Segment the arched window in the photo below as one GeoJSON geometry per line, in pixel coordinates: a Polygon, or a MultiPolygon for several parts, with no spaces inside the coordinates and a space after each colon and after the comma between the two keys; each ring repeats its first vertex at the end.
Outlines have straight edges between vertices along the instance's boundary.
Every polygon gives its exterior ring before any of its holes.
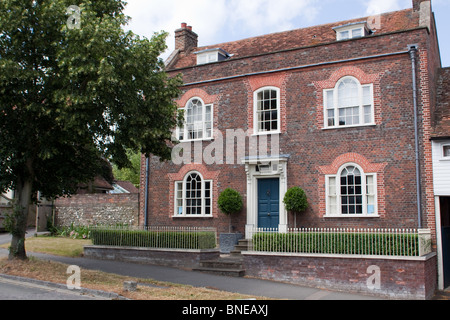
{"type": "Polygon", "coordinates": [[[327,176],[327,216],[377,216],[376,193],[376,173],[364,173],[362,169],[356,165],[352,164],[344,165],[339,171],[337,175],[331,175],[327,176]]]}
{"type": "Polygon", "coordinates": [[[255,91],[254,96],[254,107],[255,133],[274,133],[280,131],[280,89],[275,87],[266,87],[255,91]]]}
{"type": "Polygon", "coordinates": [[[362,181],[362,177],[361,173],[359,169],[353,166],[348,166],[342,170],[340,178],[341,200],[341,204],[342,214],[363,214],[363,200],[362,181]]]}
{"type": "Polygon", "coordinates": [[[212,211],[211,207],[212,201],[212,189],[211,191],[212,182],[208,180],[204,180],[199,172],[190,172],[185,177],[183,181],[179,181],[175,183],[175,193],[176,197],[175,206],[175,216],[197,217],[200,216],[212,216],[212,211]]]}
{"type": "Polygon", "coordinates": [[[188,101],[185,107],[185,123],[183,128],[178,128],[178,139],[181,141],[197,140],[208,139],[212,138],[212,105],[205,105],[200,98],[193,98],[188,101]]]}
{"type": "Polygon", "coordinates": [[[332,89],[324,90],[325,124],[326,128],[342,127],[368,125],[374,124],[373,91],[373,84],[361,85],[357,79],[352,77],[345,77],[337,82],[336,86],[332,89]]]}

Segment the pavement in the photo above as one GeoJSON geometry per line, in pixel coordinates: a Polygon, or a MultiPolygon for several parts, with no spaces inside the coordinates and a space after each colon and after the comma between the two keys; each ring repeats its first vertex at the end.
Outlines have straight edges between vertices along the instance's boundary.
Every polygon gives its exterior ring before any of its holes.
{"type": "MultiPolygon", "coordinates": [[[[121,275],[186,285],[190,285],[196,287],[205,287],[225,291],[270,298],[275,299],[298,300],[380,300],[379,298],[357,294],[353,294],[300,286],[291,284],[250,278],[239,278],[216,275],[184,270],[176,268],[158,266],[124,262],[90,259],[82,257],[78,258],[73,258],[56,256],[45,254],[28,252],[28,257],[32,256],[39,259],[59,262],[78,266],[82,269],[97,270],[121,275]]],[[[9,243],[11,239],[10,234],[0,234],[0,244],[9,243]]],[[[8,250],[0,248],[0,258],[8,256],[8,250]]],[[[34,236],[34,230],[29,230],[26,237],[34,236]]]]}
{"type": "MultiPolygon", "coordinates": [[[[203,273],[175,268],[159,266],[126,262],[90,259],[82,257],[76,258],[63,257],[39,253],[34,253],[28,252],[28,257],[35,257],[39,259],[58,262],[70,265],[76,265],[82,269],[95,270],[137,278],[152,279],[158,281],[209,288],[230,292],[265,297],[274,299],[295,300],[382,300],[384,299],[372,296],[335,291],[301,286],[292,284],[259,279],[230,277],[203,273]]],[[[9,281],[28,282],[44,286],[52,286],[52,283],[17,277],[13,277],[0,274],[0,278],[4,279],[9,277],[9,281]]],[[[7,233],[0,233],[0,245],[10,243],[11,239],[11,235],[7,233]]],[[[450,296],[450,291],[440,292],[436,297],[437,300],[448,300],[450,296]]],[[[118,297],[105,292],[92,292],[92,294],[108,298],[117,299],[118,297]]],[[[0,259],[8,257],[8,250],[0,247],[0,259]]],[[[27,231],[26,237],[32,237],[36,235],[35,231],[31,229],[27,231]]]]}

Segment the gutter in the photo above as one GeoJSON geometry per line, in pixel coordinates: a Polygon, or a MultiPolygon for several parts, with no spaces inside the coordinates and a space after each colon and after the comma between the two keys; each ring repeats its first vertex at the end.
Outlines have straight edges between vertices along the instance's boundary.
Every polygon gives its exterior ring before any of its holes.
{"type": "Polygon", "coordinates": [[[412,45],[408,45],[408,51],[410,55],[412,67],[412,75],[413,97],[414,112],[415,146],[416,175],[417,200],[418,212],[417,211],[418,219],[418,228],[421,229],[422,227],[422,209],[421,192],[420,169],[419,139],[418,116],[417,90],[416,71],[416,55],[418,47],[417,43],[412,45]]]}
{"type": "Polygon", "coordinates": [[[335,64],[365,60],[400,55],[407,54],[411,51],[402,51],[384,54],[380,54],[376,55],[360,57],[348,59],[338,60],[318,63],[298,66],[264,71],[259,72],[247,73],[239,75],[225,77],[189,83],[184,84],[183,87],[206,84],[220,81],[231,80],[252,76],[258,75],[262,75],[280,72],[299,70],[314,67],[320,67],[335,64]]]}
{"type": "Polygon", "coordinates": [[[148,194],[149,176],[150,171],[149,164],[149,159],[150,158],[146,157],[146,165],[145,184],[145,192],[144,197],[145,201],[144,206],[144,226],[147,227],[148,227],[148,194]]]}
{"type": "MultiPolygon", "coordinates": [[[[226,63],[233,61],[243,60],[251,58],[255,58],[270,55],[300,50],[317,48],[318,47],[332,45],[338,43],[343,43],[349,41],[360,41],[369,38],[369,37],[360,37],[362,38],[357,38],[345,40],[335,41],[305,46],[279,50],[263,53],[246,56],[236,57],[232,60],[227,60],[215,62],[213,64],[226,63]]],[[[426,30],[430,34],[428,27],[418,27],[414,28],[380,34],[374,34],[370,35],[370,38],[379,37],[390,36],[403,33],[417,31],[422,30],[426,30]]],[[[197,65],[175,68],[166,71],[172,73],[175,72],[182,72],[183,70],[187,70],[210,65],[209,63],[205,65],[197,65]]],[[[173,51],[172,55],[175,53],[173,51]]]]}

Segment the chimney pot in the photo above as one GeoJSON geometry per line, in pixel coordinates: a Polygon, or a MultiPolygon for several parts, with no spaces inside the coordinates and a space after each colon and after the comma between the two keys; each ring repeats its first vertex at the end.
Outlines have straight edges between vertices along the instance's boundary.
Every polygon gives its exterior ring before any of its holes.
{"type": "Polygon", "coordinates": [[[420,11],[421,7],[421,3],[427,1],[431,1],[429,0],[412,0],[413,6],[414,11],[420,11]]]}
{"type": "Polygon", "coordinates": [[[181,23],[181,28],[175,31],[175,49],[179,50],[182,52],[186,53],[190,52],[193,48],[197,47],[198,43],[198,35],[194,32],[192,30],[192,26],[188,26],[185,22],[181,23]]]}

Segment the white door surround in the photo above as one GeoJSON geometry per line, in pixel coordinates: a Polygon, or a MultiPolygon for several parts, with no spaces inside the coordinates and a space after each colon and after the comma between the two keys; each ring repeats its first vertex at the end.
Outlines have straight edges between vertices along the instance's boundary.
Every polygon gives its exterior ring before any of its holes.
{"type": "Polygon", "coordinates": [[[269,156],[261,157],[247,157],[241,160],[245,165],[245,169],[247,177],[247,218],[245,235],[246,239],[251,239],[254,231],[258,226],[258,179],[279,178],[280,182],[280,207],[279,209],[280,219],[278,231],[286,234],[288,225],[288,218],[283,199],[287,191],[287,165],[290,155],[281,155],[274,157],[269,156]]]}

